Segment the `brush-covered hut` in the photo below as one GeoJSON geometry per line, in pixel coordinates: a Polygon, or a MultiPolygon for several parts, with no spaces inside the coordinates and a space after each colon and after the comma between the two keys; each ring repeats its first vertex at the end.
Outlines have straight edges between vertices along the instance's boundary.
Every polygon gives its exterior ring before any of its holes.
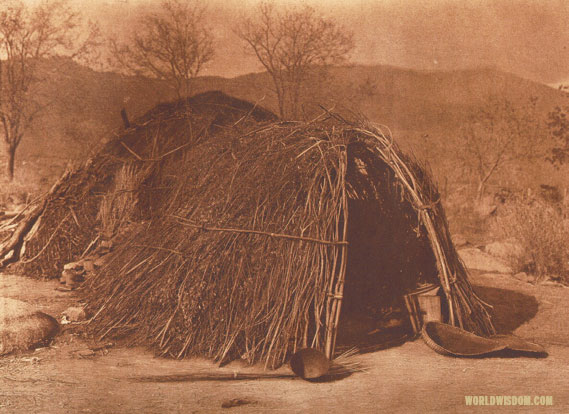
{"type": "Polygon", "coordinates": [[[277,122],[269,112],[218,93],[209,93],[178,104],[164,105],[151,112],[132,128],[113,140],[83,168],[67,176],[52,197],[58,201],[49,201],[42,220],[54,223],[30,239],[23,259],[31,264],[47,239],[58,246],[33,269],[44,272],[82,254],[104,230],[119,240],[99,270],[85,282],[82,291],[93,318],[89,326],[101,336],[123,337],[133,344],[150,344],[161,354],[178,358],[201,355],[223,362],[239,357],[277,367],[296,349],[310,345],[333,357],[342,311],[353,312],[389,306],[424,282],[441,285],[449,323],[483,335],[494,332],[489,316],[468,281],[468,275],[453,246],[437,189],[424,169],[377,128],[364,122],[350,122],[326,112],[312,122],[277,122]],[[65,227],[66,233],[61,235],[56,226],[65,227]]]}

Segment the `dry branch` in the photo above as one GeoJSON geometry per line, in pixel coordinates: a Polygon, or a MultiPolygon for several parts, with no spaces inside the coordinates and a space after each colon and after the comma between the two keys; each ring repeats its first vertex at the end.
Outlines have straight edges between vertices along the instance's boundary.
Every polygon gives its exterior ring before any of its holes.
{"type": "Polygon", "coordinates": [[[15,261],[19,259],[19,250],[22,246],[25,238],[43,212],[45,207],[46,201],[37,206],[21,221],[9,240],[2,248],[0,251],[0,267],[4,267],[7,263],[15,261]],[[14,252],[11,256],[7,257],[10,252],[14,252]]]}
{"type": "Polygon", "coordinates": [[[301,241],[305,241],[325,245],[348,245],[348,242],[344,240],[340,241],[331,241],[318,239],[314,238],[297,236],[285,234],[281,234],[261,231],[248,229],[226,228],[219,228],[208,226],[204,224],[199,225],[188,222],[182,217],[172,215],[171,217],[178,219],[179,223],[185,226],[205,231],[214,231],[235,233],[264,235],[270,237],[301,241]]]}

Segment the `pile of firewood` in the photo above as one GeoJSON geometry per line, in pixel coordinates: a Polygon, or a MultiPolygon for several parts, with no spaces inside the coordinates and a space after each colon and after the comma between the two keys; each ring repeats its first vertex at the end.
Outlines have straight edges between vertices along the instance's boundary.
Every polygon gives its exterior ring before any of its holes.
{"type": "Polygon", "coordinates": [[[13,263],[19,260],[22,253],[25,249],[26,241],[33,237],[36,232],[42,216],[46,207],[49,196],[55,193],[61,184],[70,174],[67,170],[51,188],[47,195],[31,201],[17,211],[13,212],[4,212],[0,213],[0,237],[2,237],[0,244],[0,268],[10,263],[13,263]]]}

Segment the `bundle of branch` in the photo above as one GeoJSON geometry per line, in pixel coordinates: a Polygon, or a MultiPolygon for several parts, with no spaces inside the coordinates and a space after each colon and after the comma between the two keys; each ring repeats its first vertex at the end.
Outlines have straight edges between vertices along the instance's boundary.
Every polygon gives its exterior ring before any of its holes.
{"type": "MultiPolygon", "coordinates": [[[[163,353],[178,357],[205,353],[218,360],[236,357],[235,350],[246,352],[254,359],[260,355],[271,356],[271,366],[283,362],[291,335],[308,338],[307,326],[304,321],[312,310],[320,319],[334,311],[326,293],[332,290],[340,268],[345,270],[343,222],[345,198],[344,185],[345,151],[316,129],[314,139],[307,140],[302,129],[297,132],[288,125],[275,125],[262,133],[236,137],[231,130],[219,132],[214,141],[205,142],[186,154],[185,167],[180,169],[177,185],[161,214],[119,247],[106,267],[86,285],[85,291],[93,310],[105,305],[105,310],[93,323],[102,334],[131,331],[133,341],[151,341],[159,345],[163,353]],[[115,320],[113,313],[122,315],[115,320]],[[96,300],[97,295],[106,300],[96,300]]],[[[318,323],[314,336],[321,347],[331,332],[318,323]]]]}
{"type": "Polygon", "coordinates": [[[19,213],[13,217],[4,225],[2,231],[5,235],[0,247],[0,267],[19,260],[22,253],[25,249],[26,242],[37,230],[38,224],[46,206],[46,199],[59,190],[62,182],[68,175],[70,171],[66,171],[63,175],[52,187],[46,196],[35,200],[30,203],[19,213]]]}

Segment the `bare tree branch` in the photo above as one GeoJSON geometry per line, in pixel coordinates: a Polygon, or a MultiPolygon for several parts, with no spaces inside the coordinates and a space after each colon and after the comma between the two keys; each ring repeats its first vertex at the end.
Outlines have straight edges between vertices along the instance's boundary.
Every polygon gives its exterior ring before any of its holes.
{"type": "Polygon", "coordinates": [[[281,117],[286,118],[299,118],[301,88],[314,69],[341,63],[346,60],[353,47],[353,35],[332,21],[321,16],[310,6],[276,9],[273,3],[264,2],[259,4],[256,17],[244,19],[234,31],[243,41],[246,49],[252,52],[267,71],[272,79],[281,117]]]}
{"type": "Polygon", "coordinates": [[[492,177],[514,163],[543,157],[543,148],[547,138],[541,121],[536,109],[536,99],[532,98],[524,105],[514,105],[510,101],[493,98],[489,100],[487,104],[471,116],[463,127],[461,133],[457,138],[453,152],[460,161],[462,168],[478,177],[477,188],[477,198],[482,199],[486,186],[492,177]]]}
{"type": "Polygon", "coordinates": [[[205,65],[212,60],[214,55],[213,36],[211,32],[204,24],[206,9],[197,2],[189,2],[181,0],[165,0],[161,5],[161,10],[145,16],[127,43],[121,43],[115,39],[110,39],[110,46],[113,65],[135,75],[149,76],[169,81],[179,97],[186,96],[191,92],[190,81],[198,75],[205,65]]]}
{"type": "Polygon", "coordinates": [[[79,44],[76,31],[81,23],[80,16],[71,9],[65,0],[44,0],[34,7],[26,6],[24,2],[7,0],[0,4],[0,121],[3,127],[3,138],[8,158],[8,178],[13,180],[15,154],[25,132],[36,116],[45,106],[31,94],[31,86],[40,81],[37,69],[42,59],[62,54],[75,57],[85,56],[96,44],[98,34],[95,26],[91,26],[88,37],[79,44]]]}

